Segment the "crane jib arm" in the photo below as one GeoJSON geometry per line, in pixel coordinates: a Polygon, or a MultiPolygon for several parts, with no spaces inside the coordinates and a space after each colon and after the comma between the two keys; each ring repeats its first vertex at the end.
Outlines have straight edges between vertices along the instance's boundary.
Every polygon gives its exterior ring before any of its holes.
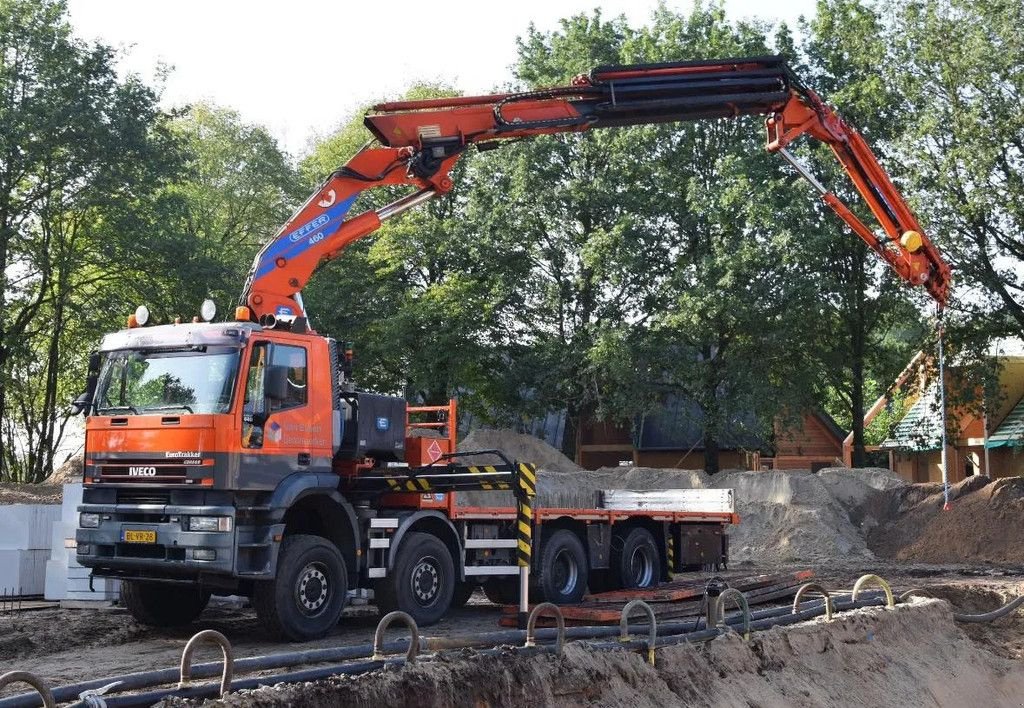
{"type": "Polygon", "coordinates": [[[484,150],[504,140],[611,127],[755,115],[766,115],[767,149],[784,157],[818,190],[823,201],[908,284],[923,286],[941,307],[947,302],[951,270],[923,231],[906,203],[862,137],[795,76],[781,56],[600,67],[565,86],[518,93],[455,97],[378,104],[364,121],[376,140],[335,171],[256,256],[240,303],[249,307],[255,320],[267,315],[304,315],[299,294],[319,265],[339,255],[346,246],[380,228],[381,221],[453,188],[449,172],[470,144],[484,150]],[[786,149],[791,142],[804,134],[828,144],[876,221],[879,232],[862,222],[845,203],[823,185],[786,149]],[[360,192],[386,185],[408,185],[414,191],[385,208],[349,216],[360,192]]]}

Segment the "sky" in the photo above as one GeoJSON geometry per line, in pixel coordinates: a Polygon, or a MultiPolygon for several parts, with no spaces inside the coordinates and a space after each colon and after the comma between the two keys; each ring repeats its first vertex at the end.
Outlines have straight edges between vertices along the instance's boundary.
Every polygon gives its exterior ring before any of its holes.
{"type": "MultiPolygon", "coordinates": [[[[165,81],[163,99],[167,107],[203,100],[238,110],[245,120],[265,125],[289,153],[298,157],[316,136],[327,134],[367,101],[398,94],[417,81],[447,82],[466,93],[487,92],[511,79],[510,69],[516,58],[516,37],[524,35],[531,21],[541,31],[558,29],[558,19],[599,8],[605,18],[624,14],[633,26],[645,24],[658,4],[655,0],[519,0],[513,4],[460,0],[430,3],[395,0],[379,5],[374,2],[290,0],[177,0],[173,2],[134,0],[69,0],[70,18],[78,36],[124,49],[121,70],[137,73],[152,83],[163,65],[172,69],[165,81]]],[[[771,4],[754,0],[723,0],[730,19],[786,20],[794,27],[798,15],[813,15],[815,0],[792,0],[771,4]]],[[[670,9],[689,10],[692,2],[665,2],[670,9]]]]}

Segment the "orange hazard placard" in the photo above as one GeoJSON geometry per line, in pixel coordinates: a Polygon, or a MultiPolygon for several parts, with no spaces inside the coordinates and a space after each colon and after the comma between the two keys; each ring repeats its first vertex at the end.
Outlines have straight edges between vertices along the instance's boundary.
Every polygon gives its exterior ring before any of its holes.
{"type": "Polygon", "coordinates": [[[432,463],[438,460],[443,455],[443,451],[438,441],[434,440],[427,449],[429,463],[432,463]]]}

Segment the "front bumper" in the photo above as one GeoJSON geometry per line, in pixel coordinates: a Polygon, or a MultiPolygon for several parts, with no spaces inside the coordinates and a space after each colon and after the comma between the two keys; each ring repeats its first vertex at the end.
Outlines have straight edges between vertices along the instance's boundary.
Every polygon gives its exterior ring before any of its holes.
{"type": "Polygon", "coordinates": [[[93,569],[96,576],[108,571],[113,575],[137,574],[147,576],[198,580],[200,576],[209,574],[234,576],[238,575],[237,540],[239,532],[235,507],[229,506],[126,505],[82,504],[78,511],[100,515],[98,528],[78,528],[76,534],[79,564],[93,569]],[[188,531],[188,519],[193,516],[222,516],[232,518],[231,531],[217,532],[188,531]],[[130,543],[125,541],[125,531],[151,531],[155,533],[156,543],[130,543]]]}

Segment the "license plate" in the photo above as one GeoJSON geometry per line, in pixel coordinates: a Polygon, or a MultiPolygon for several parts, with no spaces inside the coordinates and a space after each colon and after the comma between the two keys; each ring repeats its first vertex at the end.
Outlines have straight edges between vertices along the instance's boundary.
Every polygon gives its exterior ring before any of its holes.
{"type": "Polygon", "coordinates": [[[123,540],[128,543],[148,543],[155,544],[157,539],[156,536],[156,532],[151,530],[125,530],[123,533],[123,540]]]}

